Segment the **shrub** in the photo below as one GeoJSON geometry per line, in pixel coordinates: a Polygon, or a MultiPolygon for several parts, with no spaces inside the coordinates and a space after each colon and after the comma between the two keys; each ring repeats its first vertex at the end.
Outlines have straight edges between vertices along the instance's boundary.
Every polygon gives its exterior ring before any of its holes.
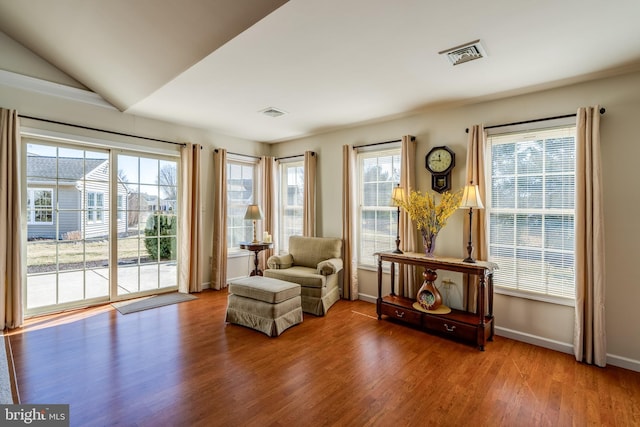
{"type": "Polygon", "coordinates": [[[169,214],[155,213],[148,217],[146,222],[145,233],[145,246],[151,259],[155,260],[164,259],[175,259],[176,247],[176,235],[177,219],[175,215],[169,214]]]}

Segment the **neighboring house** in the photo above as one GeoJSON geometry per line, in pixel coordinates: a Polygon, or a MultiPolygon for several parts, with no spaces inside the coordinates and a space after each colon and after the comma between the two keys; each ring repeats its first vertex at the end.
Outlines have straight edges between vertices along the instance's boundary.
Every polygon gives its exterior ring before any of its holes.
{"type": "MultiPolygon", "coordinates": [[[[108,160],[40,156],[28,154],[27,159],[27,207],[28,239],[49,239],[72,240],[107,236],[109,232],[109,169],[108,160]]],[[[127,188],[120,180],[117,185],[117,233],[124,233],[128,230],[127,217],[127,188]]]]}

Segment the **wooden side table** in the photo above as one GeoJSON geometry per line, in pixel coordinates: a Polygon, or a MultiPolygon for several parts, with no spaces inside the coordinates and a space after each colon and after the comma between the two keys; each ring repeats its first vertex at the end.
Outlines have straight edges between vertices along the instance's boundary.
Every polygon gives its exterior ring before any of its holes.
{"type": "Polygon", "coordinates": [[[258,268],[259,262],[258,254],[263,250],[273,248],[274,243],[259,242],[255,243],[249,242],[240,242],[240,248],[252,251],[255,253],[255,257],[254,261],[255,269],[251,272],[250,276],[261,276],[263,275],[262,271],[258,268]]]}

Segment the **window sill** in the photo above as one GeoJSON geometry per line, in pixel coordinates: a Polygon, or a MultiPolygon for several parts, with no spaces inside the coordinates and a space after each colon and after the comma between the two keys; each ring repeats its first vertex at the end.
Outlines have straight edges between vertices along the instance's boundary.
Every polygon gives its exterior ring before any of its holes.
{"type": "Polygon", "coordinates": [[[494,286],[494,293],[504,295],[537,301],[547,303],[566,306],[575,307],[575,300],[570,298],[546,295],[537,294],[524,291],[505,288],[494,286]]]}
{"type": "MultiPolygon", "coordinates": [[[[358,265],[356,269],[361,270],[369,271],[377,273],[378,269],[377,266],[367,265],[358,265]]],[[[390,267],[388,263],[386,263],[383,267],[382,269],[383,273],[390,273],[390,267]]]]}
{"type": "Polygon", "coordinates": [[[250,251],[235,249],[232,251],[228,249],[227,252],[227,258],[234,258],[247,257],[252,255],[254,254],[250,251]]]}

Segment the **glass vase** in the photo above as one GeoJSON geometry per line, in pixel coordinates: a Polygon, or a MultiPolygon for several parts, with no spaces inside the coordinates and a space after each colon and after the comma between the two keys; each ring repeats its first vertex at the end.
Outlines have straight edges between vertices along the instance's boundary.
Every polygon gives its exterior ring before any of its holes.
{"type": "Polygon", "coordinates": [[[425,256],[431,258],[435,257],[434,253],[436,244],[437,233],[433,233],[425,231],[422,232],[424,250],[425,252],[425,256]]]}

